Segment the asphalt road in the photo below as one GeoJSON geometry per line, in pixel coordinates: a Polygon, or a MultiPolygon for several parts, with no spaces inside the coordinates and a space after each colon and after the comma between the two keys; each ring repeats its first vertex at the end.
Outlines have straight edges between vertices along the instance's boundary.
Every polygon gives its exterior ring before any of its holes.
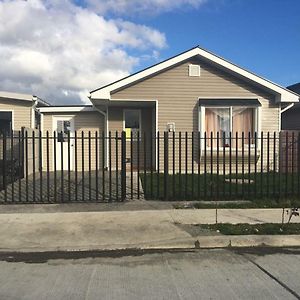
{"type": "Polygon", "coordinates": [[[217,250],[194,250],[182,252],[166,252],[162,251],[150,252],[134,251],[98,253],[75,253],[71,254],[61,253],[31,254],[24,255],[0,254],[0,299],[26,299],[30,300],[41,299],[73,299],[128,299],[132,300],[151,299],[262,299],[300,299],[300,249],[291,249],[227,250],[219,249],[217,250]]]}

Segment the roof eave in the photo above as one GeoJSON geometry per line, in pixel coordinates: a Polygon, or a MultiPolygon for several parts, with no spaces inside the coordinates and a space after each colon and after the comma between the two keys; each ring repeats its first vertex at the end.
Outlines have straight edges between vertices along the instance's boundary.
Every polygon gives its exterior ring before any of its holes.
{"type": "Polygon", "coordinates": [[[265,88],[269,90],[275,94],[277,103],[284,102],[299,102],[299,96],[295,93],[284,88],[268,80],[242,68],[212,53],[201,48],[197,47],[185,52],[154,66],[134,74],[104,87],[90,92],[90,97],[91,101],[94,99],[102,99],[111,100],[111,92],[119,89],[144,79],[165,69],[191,58],[195,56],[199,56],[204,58],[231,71],[232,72],[265,88]]]}

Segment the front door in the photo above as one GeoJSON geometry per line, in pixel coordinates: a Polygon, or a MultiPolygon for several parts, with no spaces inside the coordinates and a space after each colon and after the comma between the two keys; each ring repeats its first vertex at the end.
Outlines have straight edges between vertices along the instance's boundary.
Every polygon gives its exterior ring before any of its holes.
{"type": "Polygon", "coordinates": [[[142,138],[141,125],[141,109],[124,109],[124,130],[126,134],[126,139],[127,143],[126,148],[126,159],[127,163],[126,168],[128,170],[132,169],[135,170],[138,168],[138,159],[140,159],[140,162],[143,161],[141,156],[142,150],[142,145],[140,142],[142,138]]]}
{"type": "Polygon", "coordinates": [[[56,157],[53,158],[56,162],[56,170],[69,170],[73,170],[74,145],[74,116],[56,116],[53,121],[54,130],[56,133],[56,138],[54,142],[56,147],[56,157]],[[70,136],[70,142],[68,142],[68,136],[70,136]]]}

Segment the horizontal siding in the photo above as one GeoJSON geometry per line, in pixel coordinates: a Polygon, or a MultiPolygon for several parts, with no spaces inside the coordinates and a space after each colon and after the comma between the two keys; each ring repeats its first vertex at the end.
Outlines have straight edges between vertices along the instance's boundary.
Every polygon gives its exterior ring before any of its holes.
{"type": "Polygon", "coordinates": [[[253,97],[258,98],[262,105],[262,129],[268,131],[279,130],[279,105],[274,103],[274,97],[251,84],[208,64],[206,61],[188,61],[164,72],[118,91],[112,94],[112,99],[133,99],[158,100],[158,130],[164,131],[168,122],[175,122],[176,127],[176,131],[189,131],[198,130],[198,98],[213,97],[253,97]],[[188,66],[191,62],[201,65],[201,77],[188,77],[188,66]]]}
{"type": "MultiPolygon", "coordinates": [[[[261,113],[261,129],[265,132],[280,131],[280,109],[279,105],[275,103],[275,97],[252,84],[242,80],[210,64],[203,60],[196,60],[194,59],[178,65],[170,69],[132,85],[115,92],[112,95],[112,99],[131,99],[158,100],[158,130],[162,132],[167,129],[167,123],[175,122],[176,132],[183,131],[198,131],[198,98],[214,97],[227,98],[236,98],[240,97],[257,98],[260,102],[262,106],[261,113]],[[199,64],[201,68],[201,77],[188,77],[188,66],[190,63],[199,64]]],[[[118,122],[117,118],[122,116],[117,116],[109,123],[114,127],[118,122]]],[[[191,151],[188,151],[188,160],[191,161],[191,151]]],[[[160,156],[163,156],[162,147],[160,147],[160,156]]],[[[185,150],[183,149],[181,154],[185,155],[185,150]]],[[[269,154],[273,157],[272,153],[269,154]]]]}
{"type": "MultiPolygon", "coordinates": [[[[53,137],[53,116],[74,115],[74,121],[75,129],[77,132],[77,136],[81,137],[83,131],[84,137],[88,137],[89,132],[91,132],[91,137],[94,138],[95,136],[95,132],[97,132],[98,136],[101,136],[104,129],[104,117],[97,112],[78,112],[76,113],[65,113],[67,114],[59,113],[45,113],[43,119],[43,135],[46,136],[46,132],[49,131],[49,136],[53,137]]],[[[81,140],[78,140],[77,149],[77,154],[78,158],[77,163],[78,171],[81,171],[82,167],[82,149],[83,149],[84,159],[84,169],[86,172],[89,168],[88,162],[91,157],[91,169],[95,169],[96,155],[96,151],[95,139],[91,139],[91,147],[89,150],[89,144],[87,139],[85,139],[83,147],[82,146],[81,140]]],[[[54,142],[50,141],[49,146],[49,167],[51,171],[53,168],[53,143],[54,142]]],[[[43,144],[43,155],[44,169],[47,165],[47,146],[45,141],[43,144]]],[[[98,159],[102,161],[102,147],[99,141],[98,152],[98,159]]],[[[100,166],[100,162],[99,160],[99,168],[100,166]]]]}
{"type": "Polygon", "coordinates": [[[20,130],[22,127],[31,128],[32,108],[32,102],[28,101],[21,101],[10,99],[4,99],[0,98],[0,111],[3,110],[13,110],[14,120],[14,130],[20,130]]]}

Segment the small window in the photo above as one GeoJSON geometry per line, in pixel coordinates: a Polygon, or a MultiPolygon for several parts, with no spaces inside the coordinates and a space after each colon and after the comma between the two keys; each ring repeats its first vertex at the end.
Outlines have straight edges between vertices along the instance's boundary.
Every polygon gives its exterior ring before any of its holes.
{"type": "Polygon", "coordinates": [[[58,120],[57,122],[58,142],[66,142],[69,134],[71,131],[71,122],[67,120],[58,120]]]}
{"type": "Polygon", "coordinates": [[[199,77],[200,75],[200,66],[198,65],[190,64],[189,67],[189,76],[192,77],[199,77]]]}
{"type": "Polygon", "coordinates": [[[140,111],[138,110],[125,110],[124,113],[124,127],[126,134],[126,138],[130,138],[132,133],[133,138],[137,138],[137,135],[141,128],[140,119],[140,111]]]}
{"type": "Polygon", "coordinates": [[[4,134],[8,135],[12,130],[12,112],[0,111],[0,134],[6,133],[4,134]]]}

